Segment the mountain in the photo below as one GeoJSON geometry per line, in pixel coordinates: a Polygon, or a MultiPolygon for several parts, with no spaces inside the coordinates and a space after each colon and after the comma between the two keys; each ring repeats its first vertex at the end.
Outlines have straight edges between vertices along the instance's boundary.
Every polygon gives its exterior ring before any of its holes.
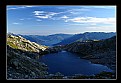
{"type": "Polygon", "coordinates": [[[34,42],[30,42],[30,41],[20,36],[11,34],[7,34],[7,45],[14,49],[17,49],[15,50],[19,49],[25,52],[26,55],[32,58],[34,58],[40,55],[41,55],[45,54],[45,50],[49,47],[42,45],[38,44],[34,42]]]}
{"type": "Polygon", "coordinates": [[[82,58],[89,59],[90,61],[94,63],[101,64],[105,65],[114,70],[116,70],[116,36],[113,36],[113,37],[106,39],[95,41],[89,41],[81,42],[79,41],[71,43],[72,44],[65,45],[64,49],[71,52],[78,53],[82,58]]]}
{"type": "Polygon", "coordinates": [[[114,32],[107,33],[103,32],[87,32],[83,34],[76,34],[71,37],[68,38],[63,40],[59,43],[55,44],[56,45],[64,45],[69,44],[76,41],[80,41],[93,40],[97,40],[106,39],[116,35],[116,33],[114,32]]]}
{"type": "Polygon", "coordinates": [[[43,63],[38,62],[36,59],[45,52],[43,51],[46,50],[48,47],[47,46],[39,45],[34,42],[31,42],[20,36],[11,34],[7,34],[7,79],[25,79],[38,78],[42,78],[49,73],[45,70],[47,70],[47,66],[43,63]]]}
{"type": "Polygon", "coordinates": [[[99,76],[108,79],[106,78],[111,78],[115,76],[115,74],[103,72],[103,74],[93,76],[82,76],[84,75],[76,76],[65,76],[58,72],[54,74],[49,74],[49,72],[47,72],[48,68],[45,64],[36,60],[36,58],[46,52],[48,53],[52,53],[57,52],[60,50],[66,50],[71,52],[75,52],[76,53],[81,54],[80,57],[83,53],[85,55],[81,56],[86,59],[90,59],[92,63],[98,63],[103,64],[113,69],[114,69],[116,65],[115,66],[116,54],[116,38],[115,36],[111,38],[103,40],[96,41],[94,40],[90,40],[82,42],[78,41],[72,43],[64,46],[57,46],[49,48],[49,47],[37,44],[26,39],[18,35],[11,34],[7,34],[7,79],[55,79],[53,78],[58,79],[71,79],[78,78],[80,79],[84,77],[85,79],[89,78],[91,79],[92,77],[95,78],[99,78],[99,76]]]}
{"type": "Polygon", "coordinates": [[[22,37],[21,36],[8,34],[7,37],[7,44],[13,48],[18,49],[25,50],[26,51],[39,52],[40,50],[44,51],[47,47],[48,48],[47,46],[36,44],[35,42],[31,42],[28,40],[22,37]]]}
{"type": "Polygon", "coordinates": [[[46,36],[34,35],[19,35],[33,42],[37,42],[36,43],[48,46],[52,46],[54,44],[61,42],[63,40],[72,36],[72,34],[55,34],[46,36]]]}

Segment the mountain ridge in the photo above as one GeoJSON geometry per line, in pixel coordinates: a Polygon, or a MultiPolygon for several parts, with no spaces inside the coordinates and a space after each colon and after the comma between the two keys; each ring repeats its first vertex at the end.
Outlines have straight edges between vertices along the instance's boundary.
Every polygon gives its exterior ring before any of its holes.
{"type": "Polygon", "coordinates": [[[69,44],[76,41],[80,41],[93,40],[97,40],[106,39],[111,37],[117,34],[115,33],[117,32],[108,32],[110,33],[102,32],[86,32],[82,34],[76,34],[71,37],[61,41],[61,42],[54,45],[64,45],[69,44]]]}
{"type": "Polygon", "coordinates": [[[35,35],[22,35],[18,34],[21,36],[31,41],[35,42],[39,44],[50,46],[52,46],[54,44],[61,42],[63,40],[72,36],[72,34],[54,34],[45,36],[35,35]]]}

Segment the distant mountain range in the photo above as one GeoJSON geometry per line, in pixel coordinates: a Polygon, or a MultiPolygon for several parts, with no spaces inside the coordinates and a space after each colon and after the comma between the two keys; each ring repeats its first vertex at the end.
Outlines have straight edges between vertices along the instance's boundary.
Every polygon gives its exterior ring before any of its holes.
{"type": "Polygon", "coordinates": [[[18,34],[21,36],[33,42],[35,42],[42,45],[51,46],[54,44],[58,43],[65,39],[70,37],[74,35],[70,34],[55,34],[46,36],[34,35],[22,35],[18,34]]]}
{"type": "Polygon", "coordinates": [[[81,41],[92,40],[97,40],[106,39],[116,35],[116,33],[114,32],[107,33],[103,32],[87,32],[83,34],[76,34],[71,37],[68,38],[63,40],[59,43],[55,44],[56,45],[64,45],[69,44],[73,42],[79,41],[83,42],[81,41]]]}
{"type": "Polygon", "coordinates": [[[89,40],[97,40],[106,39],[116,35],[116,32],[111,32],[107,33],[103,32],[86,32],[82,34],[81,33],[79,34],[74,34],[76,35],[70,34],[54,34],[45,36],[37,35],[24,35],[18,34],[8,33],[15,36],[17,36],[18,35],[24,38],[25,38],[30,41],[33,42],[37,43],[41,45],[52,46],[60,45],[64,45],[72,43],[77,41],[81,41],[81,42],[89,40]]]}

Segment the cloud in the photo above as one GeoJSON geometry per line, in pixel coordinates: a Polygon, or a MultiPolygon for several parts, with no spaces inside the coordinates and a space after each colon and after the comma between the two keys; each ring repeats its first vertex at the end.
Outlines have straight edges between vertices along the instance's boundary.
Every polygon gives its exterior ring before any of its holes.
{"type": "Polygon", "coordinates": [[[65,15],[59,18],[65,19],[70,18],[65,15]]]}
{"type": "Polygon", "coordinates": [[[56,15],[60,13],[52,12],[40,11],[35,11],[33,12],[35,16],[35,17],[44,19],[51,18],[56,15]]]}
{"type": "Polygon", "coordinates": [[[92,17],[76,17],[74,16],[83,15],[81,16],[85,15],[82,13],[86,12],[91,11],[91,8],[113,8],[116,6],[77,6],[70,8],[70,6],[65,6],[67,7],[63,6],[65,7],[59,7],[63,9],[64,8],[66,9],[60,12],[54,12],[46,11],[36,10],[32,12],[36,18],[43,19],[59,20],[62,20],[66,22],[71,22],[80,23],[84,23],[82,24],[89,23],[87,24],[91,23],[89,24],[94,25],[101,23],[106,24],[115,24],[116,20],[115,18],[106,18],[92,17]]]}
{"type": "Polygon", "coordinates": [[[35,11],[33,12],[35,16],[35,17],[40,18],[48,18],[48,15],[45,15],[46,12],[42,11],[35,11]]]}
{"type": "Polygon", "coordinates": [[[89,8],[85,8],[84,6],[84,8],[81,6],[63,6],[65,7],[60,7],[57,9],[63,9],[64,11],[60,13],[62,14],[66,14],[70,15],[81,14],[85,12],[90,11],[90,9],[89,8]]]}
{"type": "Polygon", "coordinates": [[[72,9],[71,10],[69,5],[69,7],[67,6],[68,7],[63,7],[67,9],[60,12],[54,12],[46,11],[36,10],[33,12],[32,12],[35,16],[35,17],[43,19],[51,18],[49,19],[54,20],[61,20],[69,18],[70,17],[65,16],[67,15],[70,16],[76,14],[80,14],[84,11],[89,11],[89,9],[85,8],[81,8],[77,7],[79,8],[76,7],[72,9]],[[68,8],[69,8],[69,9],[68,10],[68,8]],[[58,16],[57,17],[57,15],[58,15],[58,16]]]}
{"type": "Polygon", "coordinates": [[[13,23],[11,24],[17,25],[22,23],[13,22],[15,23],[13,23]]]}
{"type": "Polygon", "coordinates": [[[36,7],[34,6],[24,6],[27,7],[36,7]]]}
{"type": "Polygon", "coordinates": [[[39,19],[38,19],[35,21],[43,21],[39,19]]]}
{"type": "Polygon", "coordinates": [[[101,31],[114,32],[115,31],[116,33],[116,27],[114,26],[99,26],[93,27],[95,26],[91,27],[87,27],[86,26],[87,30],[94,31],[101,31]]]}
{"type": "Polygon", "coordinates": [[[58,13],[52,12],[48,12],[48,15],[53,16],[57,14],[60,14],[58,13]]]}
{"type": "Polygon", "coordinates": [[[34,13],[33,11],[34,15],[43,15],[41,14],[46,12],[42,11],[34,11],[34,13]]]}
{"type": "Polygon", "coordinates": [[[65,20],[67,21],[65,22],[69,22],[82,23],[87,24],[87,23],[96,25],[97,24],[101,23],[102,24],[116,24],[116,18],[104,18],[90,17],[76,17],[74,18],[65,20]]]}
{"type": "Polygon", "coordinates": [[[21,18],[18,20],[22,21],[27,20],[31,20],[33,18],[21,18]]]}
{"type": "Polygon", "coordinates": [[[35,7],[37,6],[7,6],[7,10],[14,10],[27,8],[35,7]]]}
{"type": "MultiPolygon", "coordinates": [[[[67,7],[62,7],[62,9],[67,9],[62,13],[67,13],[71,15],[79,15],[84,13],[85,12],[91,11],[93,9],[109,9],[116,8],[116,6],[65,6],[67,7]]],[[[61,8],[60,6],[59,10],[61,8]]]]}
{"type": "Polygon", "coordinates": [[[34,16],[38,18],[42,18],[45,19],[50,17],[47,15],[43,16],[34,16]]]}
{"type": "Polygon", "coordinates": [[[25,20],[23,19],[18,19],[21,20],[25,20]]]}
{"type": "Polygon", "coordinates": [[[90,11],[90,9],[84,8],[78,8],[74,9],[71,9],[66,12],[68,12],[72,14],[80,14],[86,11],[90,11]]]}
{"type": "Polygon", "coordinates": [[[109,9],[115,8],[117,6],[86,6],[89,8],[98,8],[109,9]]]}
{"type": "Polygon", "coordinates": [[[7,10],[14,10],[23,8],[25,7],[8,7],[7,10]]]}
{"type": "Polygon", "coordinates": [[[14,10],[18,8],[16,8],[7,8],[7,10],[14,10]]]}

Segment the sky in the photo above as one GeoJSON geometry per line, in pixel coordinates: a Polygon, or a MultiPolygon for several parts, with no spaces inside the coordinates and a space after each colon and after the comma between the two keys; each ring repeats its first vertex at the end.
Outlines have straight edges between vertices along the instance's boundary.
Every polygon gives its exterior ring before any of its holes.
{"type": "Polygon", "coordinates": [[[7,28],[7,33],[9,32],[17,34],[30,35],[46,35],[63,33],[66,34],[77,34],[87,32],[116,32],[116,6],[114,5],[97,6],[89,5],[50,5],[8,5],[6,6],[7,28]]]}

